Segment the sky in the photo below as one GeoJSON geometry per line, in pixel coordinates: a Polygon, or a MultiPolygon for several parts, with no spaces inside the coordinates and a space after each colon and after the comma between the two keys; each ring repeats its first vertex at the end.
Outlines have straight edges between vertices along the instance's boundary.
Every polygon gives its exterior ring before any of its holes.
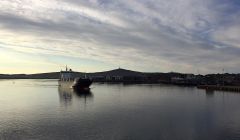
{"type": "Polygon", "coordinates": [[[33,73],[59,71],[67,65],[76,71],[87,72],[94,72],[114,69],[119,67],[138,71],[149,72],[177,72],[201,74],[214,73],[229,72],[230,73],[240,73],[240,0],[0,0],[0,73],[33,73]]]}

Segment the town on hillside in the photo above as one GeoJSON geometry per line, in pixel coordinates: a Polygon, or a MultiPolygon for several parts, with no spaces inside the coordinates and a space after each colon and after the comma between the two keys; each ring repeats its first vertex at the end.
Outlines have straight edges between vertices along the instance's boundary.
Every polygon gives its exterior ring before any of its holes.
{"type": "MultiPolygon", "coordinates": [[[[181,85],[189,86],[206,85],[214,85],[235,86],[240,86],[240,74],[231,74],[227,73],[221,74],[214,74],[200,75],[188,74],[172,72],[166,73],[150,73],[133,71],[120,68],[108,71],[91,73],[86,73],[76,72],[72,71],[76,77],[85,76],[87,76],[93,80],[93,82],[97,82],[118,83],[132,84],[139,83],[145,84],[160,83],[170,84],[181,85]]],[[[28,74],[15,74],[11,75],[5,74],[0,74],[0,79],[58,79],[60,74],[59,72],[54,72],[50,73],[28,74]]]]}

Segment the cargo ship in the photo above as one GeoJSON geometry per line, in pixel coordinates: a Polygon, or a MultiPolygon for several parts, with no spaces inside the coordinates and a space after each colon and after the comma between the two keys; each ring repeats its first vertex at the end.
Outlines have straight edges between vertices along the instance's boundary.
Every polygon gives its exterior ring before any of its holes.
{"type": "Polygon", "coordinates": [[[73,70],[71,69],[68,70],[67,66],[65,71],[60,71],[60,77],[58,83],[59,83],[59,87],[64,88],[71,88],[75,90],[82,91],[86,91],[90,90],[90,87],[92,83],[92,80],[86,76],[87,75],[81,77],[77,77],[75,72],[71,71],[73,70]]]}

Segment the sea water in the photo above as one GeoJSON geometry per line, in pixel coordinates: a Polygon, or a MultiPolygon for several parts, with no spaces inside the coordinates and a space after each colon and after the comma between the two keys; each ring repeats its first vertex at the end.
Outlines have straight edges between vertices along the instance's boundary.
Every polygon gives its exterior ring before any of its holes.
{"type": "Polygon", "coordinates": [[[57,80],[0,80],[0,140],[26,140],[30,139],[45,140],[77,140],[81,139],[88,140],[225,140],[240,139],[240,93],[235,93],[218,91],[212,92],[208,92],[192,87],[185,87],[157,84],[152,85],[150,84],[127,85],[119,84],[102,84],[94,83],[91,87],[91,93],[81,93],[73,91],[70,89],[62,89],[58,87],[57,80]]]}

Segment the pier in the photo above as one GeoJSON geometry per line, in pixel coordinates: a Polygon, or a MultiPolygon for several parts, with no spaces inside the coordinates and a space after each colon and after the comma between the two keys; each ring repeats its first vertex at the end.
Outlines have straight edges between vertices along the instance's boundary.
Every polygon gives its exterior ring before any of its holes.
{"type": "Polygon", "coordinates": [[[240,94],[240,86],[224,86],[210,85],[201,85],[196,87],[200,89],[213,90],[226,91],[235,92],[239,92],[240,94]]]}

